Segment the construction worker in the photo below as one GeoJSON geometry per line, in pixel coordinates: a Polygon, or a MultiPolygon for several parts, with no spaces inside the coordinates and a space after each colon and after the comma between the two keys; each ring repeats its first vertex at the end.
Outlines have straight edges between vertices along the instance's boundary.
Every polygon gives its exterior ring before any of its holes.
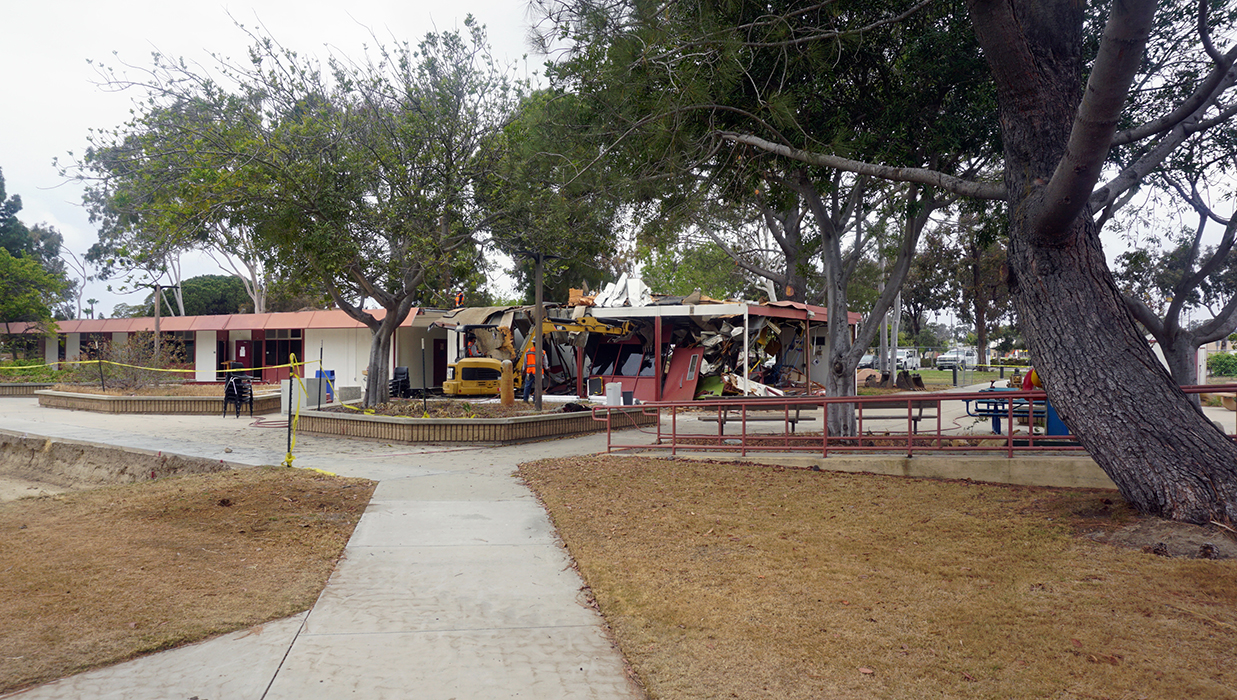
{"type": "Polygon", "coordinates": [[[530,345],[526,351],[524,361],[523,402],[527,403],[532,392],[536,379],[537,364],[539,355],[544,359],[544,353],[539,353],[535,347],[530,345]]]}

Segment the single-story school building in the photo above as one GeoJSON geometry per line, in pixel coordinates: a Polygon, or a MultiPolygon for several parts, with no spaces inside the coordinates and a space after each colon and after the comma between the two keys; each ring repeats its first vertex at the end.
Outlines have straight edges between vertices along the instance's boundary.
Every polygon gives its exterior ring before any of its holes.
{"type": "MultiPolygon", "coordinates": [[[[550,333],[547,388],[555,393],[582,395],[596,393],[604,383],[617,383],[642,401],[689,400],[701,392],[754,393],[760,381],[790,393],[813,393],[823,388],[828,358],[827,310],[817,306],[788,302],[765,303],[664,298],[647,303],[606,306],[548,306],[547,316],[564,321],[589,316],[609,324],[626,324],[631,332],[619,337],[588,334],[550,333]]],[[[287,378],[290,355],[312,363],[305,372],[312,377],[319,368],[333,372],[336,387],[364,387],[372,335],[369,329],[340,310],[316,310],[285,313],[161,317],[159,333],[184,347],[186,369],[193,369],[190,379],[201,382],[222,381],[224,367],[248,368],[255,379],[272,383],[287,378]]],[[[388,368],[407,367],[411,389],[442,387],[449,368],[463,353],[470,328],[507,328],[517,349],[531,331],[532,306],[443,309],[413,309],[394,335],[388,368]]],[[[40,339],[41,353],[47,363],[93,359],[101,345],[123,343],[131,333],[155,330],[153,317],[58,321],[57,337],[40,339]]],[[[860,314],[850,313],[846,321],[852,335],[860,314]]],[[[24,333],[25,324],[9,324],[8,333],[24,333]]],[[[383,309],[368,311],[381,319],[383,309]]]]}
{"type": "MultiPolygon", "coordinates": [[[[251,369],[253,378],[274,383],[290,376],[286,365],[293,354],[300,360],[315,362],[306,371],[312,377],[319,367],[334,372],[336,385],[363,387],[372,336],[370,329],[338,309],[280,313],[161,317],[159,324],[160,335],[183,346],[186,366],[194,370],[191,379],[205,382],[222,380],[220,369],[232,365],[251,369]]],[[[442,311],[413,309],[393,337],[392,366],[408,366],[411,387],[440,386],[446,375],[447,331],[430,325],[441,316],[442,311]],[[422,372],[422,347],[424,346],[424,378],[422,372]]],[[[154,330],[154,317],[134,318],[59,320],[56,340],[46,336],[39,341],[46,363],[92,359],[101,343],[123,343],[131,333],[154,330]]],[[[11,324],[9,332],[24,332],[25,324],[11,324]]],[[[385,312],[381,309],[368,312],[381,319],[385,312]]]]}

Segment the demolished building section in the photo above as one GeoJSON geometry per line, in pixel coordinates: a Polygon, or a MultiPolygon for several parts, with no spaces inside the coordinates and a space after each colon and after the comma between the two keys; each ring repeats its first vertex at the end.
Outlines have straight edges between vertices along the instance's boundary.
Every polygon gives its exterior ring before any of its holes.
{"type": "MultiPolygon", "coordinates": [[[[641,280],[624,277],[592,296],[574,289],[568,306],[546,305],[547,322],[564,330],[547,331],[547,392],[582,396],[602,394],[605,384],[615,382],[642,402],[665,400],[685,401],[704,396],[773,396],[823,393],[828,320],[826,308],[791,302],[751,302],[709,299],[697,292],[684,298],[653,294],[641,280]]],[[[480,309],[462,309],[447,314],[439,323],[458,333],[454,357],[481,356],[518,361],[532,331],[532,307],[495,307],[480,309]]],[[[860,315],[851,313],[846,321],[852,330],[860,315]]]]}

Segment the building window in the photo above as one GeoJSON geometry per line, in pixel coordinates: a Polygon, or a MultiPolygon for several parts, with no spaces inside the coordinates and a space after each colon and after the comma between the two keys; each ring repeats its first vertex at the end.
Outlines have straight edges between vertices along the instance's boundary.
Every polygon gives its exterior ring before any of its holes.
{"type": "Polygon", "coordinates": [[[195,350],[196,348],[196,333],[193,331],[172,331],[163,333],[164,337],[172,342],[178,349],[179,356],[176,360],[177,363],[183,363],[187,365],[194,365],[196,358],[195,350]]]}
{"type": "Polygon", "coordinates": [[[277,329],[265,331],[264,353],[265,365],[269,367],[288,364],[290,360],[290,354],[296,354],[298,361],[303,361],[303,342],[301,329],[277,329]]]}

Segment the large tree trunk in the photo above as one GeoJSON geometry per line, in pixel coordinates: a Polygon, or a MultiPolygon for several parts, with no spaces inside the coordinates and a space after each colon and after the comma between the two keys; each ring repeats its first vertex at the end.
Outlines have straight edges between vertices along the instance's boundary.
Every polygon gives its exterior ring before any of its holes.
{"type": "MultiPolygon", "coordinates": [[[[1194,385],[1198,383],[1197,370],[1197,362],[1198,346],[1186,337],[1179,337],[1169,344],[1161,343],[1161,349],[1171,375],[1176,383],[1183,386],[1194,385]]],[[[1199,395],[1192,395],[1196,403],[1199,395]]]]}
{"type": "Polygon", "coordinates": [[[1053,199],[1045,194],[1064,178],[1053,178],[1071,136],[1074,120],[1081,99],[1083,2],[1031,0],[971,0],[976,31],[997,79],[1010,215],[1009,281],[1026,340],[1049,397],[1064,421],[1129,502],[1143,512],[1195,523],[1237,520],[1237,447],[1184,396],[1137,329],[1108,269],[1090,208],[1061,225],[1055,212],[1072,211],[1070,199],[1053,199]]]}
{"type": "Polygon", "coordinates": [[[362,400],[363,407],[371,407],[388,401],[390,397],[390,365],[392,340],[395,332],[411,312],[412,300],[407,296],[397,299],[388,295],[391,306],[387,307],[385,315],[380,321],[363,309],[364,297],[355,305],[342,294],[329,277],[323,276],[323,280],[331,296],[338,307],[354,319],[370,328],[372,336],[367,371],[367,378],[362,400]]]}
{"type": "Polygon", "coordinates": [[[976,347],[978,354],[978,365],[989,365],[988,349],[987,304],[987,300],[977,301],[974,307],[976,342],[976,347]]]}
{"type": "Polygon", "coordinates": [[[370,326],[373,333],[369,356],[367,380],[362,404],[365,408],[388,402],[390,398],[390,363],[393,334],[411,310],[411,303],[406,301],[399,304],[396,309],[390,309],[381,321],[375,326],[370,326]]]}
{"type": "MultiPolygon", "coordinates": [[[[847,296],[845,292],[845,279],[840,275],[829,275],[827,299],[828,317],[828,372],[826,382],[826,395],[830,397],[842,397],[856,395],[856,369],[859,359],[854,354],[851,342],[848,321],[847,296]]],[[[858,431],[854,404],[844,403],[830,403],[827,410],[826,422],[827,436],[853,436],[858,431]]]]}
{"type": "MultiPolygon", "coordinates": [[[[1190,333],[1179,332],[1170,342],[1158,339],[1170,373],[1173,379],[1178,385],[1185,386],[1198,384],[1197,365],[1197,359],[1199,344],[1190,333]]],[[[1201,408],[1201,394],[1194,393],[1187,395],[1194,405],[1201,408]]]]}
{"type": "Polygon", "coordinates": [[[372,331],[371,345],[368,359],[367,378],[362,404],[366,408],[388,402],[390,397],[389,388],[390,375],[389,370],[389,364],[392,336],[391,332],[385,332],[381,324],[378,329],[372,331]]]}
{"type": "Polygon", "coordinates": [[[1237,448],[1186,398],[1139,334],[1109,273],[1093,222],[1087,217],[1079,222],[1077,244],[1063,248],[1036,246],[1014,231],[1010,262],[1015,284],[1014,297],[1034,362],[1053,404],[1071,430],[1131,503],[1145,512],[1195,523],[1237,520],[1237,448]]]}

